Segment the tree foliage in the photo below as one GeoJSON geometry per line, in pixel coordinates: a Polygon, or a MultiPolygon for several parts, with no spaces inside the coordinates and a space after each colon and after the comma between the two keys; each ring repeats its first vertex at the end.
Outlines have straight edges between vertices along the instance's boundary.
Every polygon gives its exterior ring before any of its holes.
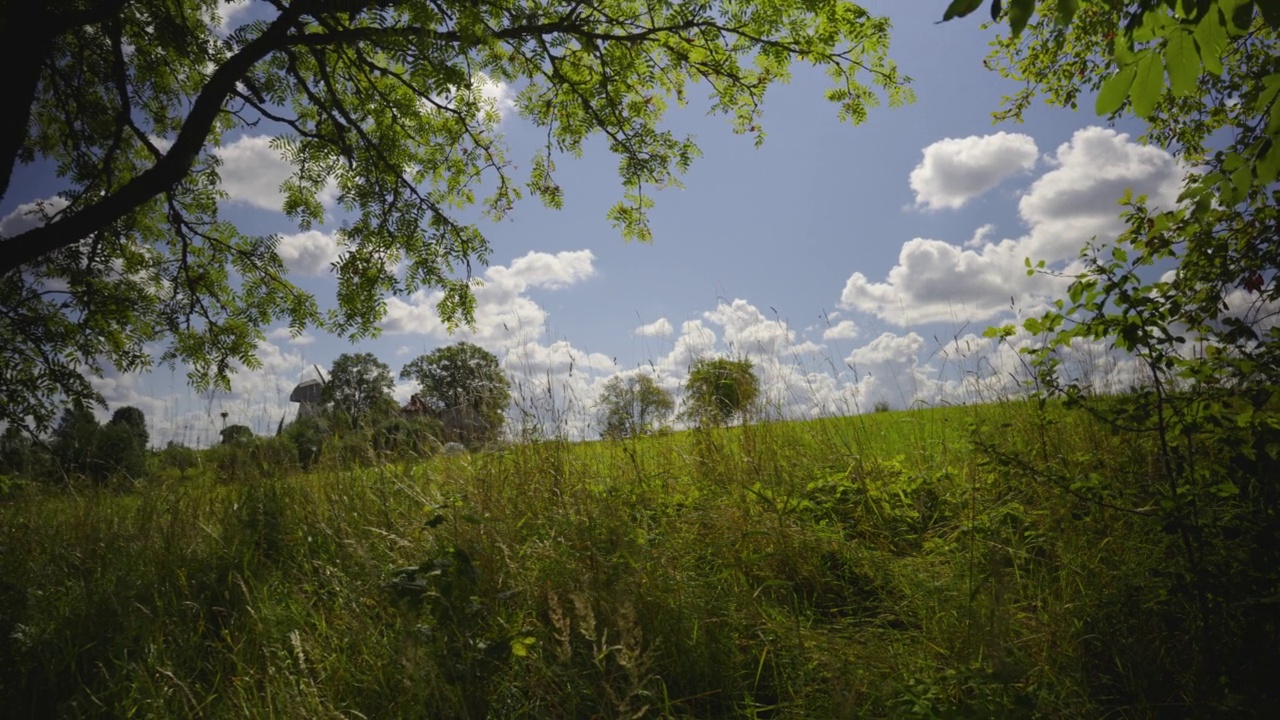
{"type": "Polygon", "coordinates": [[[727,422],[736,415],[742,415],[744,420],[759,396],[759,382],[750,360],[718,358],[714,359],[702,359],[695,361],[685,385],[688,416],[702,424],[720,425],[727,422]]]}
{"type": "Polygon", "coordinates": [[[606,438],[620,438],[638,436],[652,432],[654,424],[666,420],[674,410],[674,400],[670,392],[659,385],[649,374],[639,374],[625,377],[613,377],[604,384],[598,403],[602,428],[601,435],[606,438]]]}
{"type": "MultiPolygon", "coordinates": [[[[1111,119],[1132,115],[1147,121],[1146,141],[1169,149],[1190,170],[1176,208],[1152,208],[1143,197],[1122,197],[1126,230],[1111,244],[1084,238],[1083,268],[1053,309],[1025,321],[1022,328],[1045,341],[1029,350],[1041,399],[1058,398],[1097,417],[1150,455],[1135,467],[1117,467],[1115,477],[1061,477],[1052,465],[1033,470],[1082,500],[1151,517],[1153,527],[1170,537],[1167,576],[1148,581],[1160,587],[1162,609],[1186,630],[1184,646],[1156,657],[1187,707],[1226,712],[1268,711],[1274,704],[1272,680],[1255,669],[1280,663],[1280,635],[1270,603],[1280,595],[1280,408],[1280,198],[1276,183],[1280,169],[1280,3],[1233,0],[1106,2],[1040,3],[1038,15],[998,44],[988,63],[1024,85],[996,116],[1018,119],[1036,96],[1073,108],[1082,94],[1095,93],[1094,111],[1111,119]],[[1119,399],[1098,396],[1085,378],[1072,376],[1061,358],[1078,342],[1107,343],[1125,352],[1139,367],[1132,390],[1119,399]]],[[[1152,702],[1164,689],[1132,688],[1139,701],[1152,702]]],[[[1028,259],[1028,273],[1045,272],[1044,263],[1028,259]]],[[[989,329],[991,336],[1010,336],[1016,328],[989,329]]],[[[1008,452],[1005,462],[1024,463],[1008,452]]]]}
{"type": "Polygon", "coordinates": [[[490,352],[469,342],[459,342],[418,357],[406,364],[399,377],[417,382],[418,391],[415,397],[429,415],[443,423],[446,439],[471,445],[495,438],[503,426],[510,399],[509,383],[496,357],[490,352]]]}
{"type": "Polygon", "coordinates": [[[220,439],[222,444],[227,445],[241,444],[250,442],[254,439],[254,435],[251,429],[247,426],[238,424],[234,424],[223,428],[220,432],[220,439]]]}
{"type": "Polygon", "coordinates": [[[324,401],[336,415],[344,419],[355,427],[360,427],[367,417],[388,415],[393,409],[395,404],[392,395],[394,379],[388,366],[371,353],[344,353],[335,360],[322,393],[324,401]]]}
{"type": "Polygon", "coordinates": [[[443,0],[278,0],[253,5],[260,17],[225,34],[217,28],[217,0],[6,3],[0,33],[6,70],[6,111],[0,121],[0,198],[26,204],[27,219],[4,231],[0,268],[0,373],[1,421],[45,427],[53,420],[44,397],[101,399],[80,372],[137,371],[158,362],[187,364],[194,387],[227,389],[236,359],[252,368],[263,327],[283,319],[296,331],[313,324],[355,340],[375,333],[387,296],[440,287],[439,312],[451,327],[472,319],[471,263],[486,262],[489,246],[477,227],[458,211],[478,202],[489,218],[501,218],[526,193],[559,208],[556,159],[580,154],[589,138],[600,134],[617,157],[622,199],[607,212],[624,237],[646,240],[654,190],[675,184],[699,153],[694,141],[662,126],[668,107],[686,102],[691,83],[706,82],[714,112],[728,116],[734,130],[764,140],[761,109],[766,89],[788,78],[795,59],[819,66],[832,78],[827,94],[841,117],[859,123],[882,98],[895,105],[911,99],[906,80],[887,57],[889,23],[847,0],[728,2],[443,0]],[[274,135],[273,145],[292,166],[283,209],[303,230],[325,221],[322,193],[331,186],[351,220],[338,229],[337,305],[323,314],[314,296],[289,281],[273,235],[257,235],[220,218],[219,144],[250,128],[274,135]],[[480,91],[487,78],[518,90],[518,112],[547,138],[519,175],[498,131],[499,111],[480,91]],[[13,198],[15,170],[28,163],[56,169],[63,188],[56,199],[13,198]]]}

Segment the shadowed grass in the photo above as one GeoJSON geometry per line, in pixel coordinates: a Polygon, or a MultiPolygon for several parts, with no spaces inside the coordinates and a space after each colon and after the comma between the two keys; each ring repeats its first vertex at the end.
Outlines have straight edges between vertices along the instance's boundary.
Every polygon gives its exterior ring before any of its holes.
{"type": "Polygon", "coordinates": [[[1083,415],[1011,402],[690,432],[615,442],[521,444],[489,453],[347,467],[325,462],[306,474],[250,473],[153,482],[124,493],[91,488],[24,492],[0,508],[0,701],[11,717],[548,717],[1085,717],[1116,707],[1157,708],[1149,663],[1167,629],[1131,614],[1145,602],[1144,573],[1157,572],[1168,543],[1139,516],[1086,502],[1032,477],[994,451],[1019,451],[1034,465],[1080,474],[1130,462],[1143,448],[1118,441],[1083,415]],[[1131,643],[1145,622],[1154,639],[1149,649],[1131,643]]]}

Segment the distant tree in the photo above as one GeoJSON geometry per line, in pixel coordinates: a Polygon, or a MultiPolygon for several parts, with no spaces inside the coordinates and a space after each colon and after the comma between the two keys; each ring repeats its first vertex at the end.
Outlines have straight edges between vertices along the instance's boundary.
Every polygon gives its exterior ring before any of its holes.
{"type": "Polygon", "coordinates": [[[40,457],[48,454],[17,426],[9,425],[0,436],[0,475],[24,476],[31,477],[39,464],[38,460],[47,460],[47,457],[40,457]]]}
{"type": "Polygon", "coordinates": [[[122,425],[130,429],[141,447],[145,449],[149,443],[149,433],[147,427],[145,415],[140,409],[132,406],[127,406],[116,409],[107,425],[122,425]]]}
{"type": "Polygon", "coordinates": [[[146,475],[148,455],[146,445],[133,427],[123,423],[110,422],[99,431],[97,444],[94,454],[93,479],[101,482],[112,478],[125,477],[132,479],[141,479],[146,475]]]}
{"type": "Polygon", "coordinates": [[[495,438],[503,424],[505,411],[510,403],[509,383],[494,354],[469,342],[459,342],[416,358],[405,365],[400,374],[401,379],[411,379],[419,385],[416,401],[426,413],[440,420],[447,440],[473,445],[495,438]]]}
{"type": "Polygon", "coordinates": [[[647,434],[653,430],[653,424],[666,420],[674,410],[674,401],[670,392],[663,388],[649,375],[640,374],[623,378],[615,377],[606,382],[598,404],[602,423],[602,436],[608,438],[619,438],[647,434]]]}
{"type": "Polygon", "coordinates": [[[92,410],[80,403],[65,408],[54,433],[52,447],[54,456],[64,476],[93,476],[97,470],[95,454],[101,428],[97,419],[92,410]]]}
{"type": "Polygon", "coordinates": [[[702,359],[695,362],[686,383],[686,400],[690,417],[701,424],[721,425],[739,413],[745,416],[759,395],[759,381],[754,372],[752,363],[747,359],[734,360],[721,358],[717,359],[702,359]]]}
{"type": "Polygon", "coordinates": [[[385,414],[394,403],[392,396],[394,379],[389,367],[370,353],[349,354],[345,352],[335,360],[322,394],[324,400],[338,416],[350,422],[353,427],[360,427],[362,422],[368,417],[385,414]]]}
{"type": "Polygon", "coordinates": [[[229,445],[251,441],[254,435],[251,429],[244,425],[232,425],[221,429],[220,434],[222,444],[229,445]]]}

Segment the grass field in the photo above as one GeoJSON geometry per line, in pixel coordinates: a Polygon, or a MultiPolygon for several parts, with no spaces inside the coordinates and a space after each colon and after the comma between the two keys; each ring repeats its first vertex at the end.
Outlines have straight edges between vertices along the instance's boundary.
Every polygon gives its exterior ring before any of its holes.
{"type": "MultiPolygon", "coordinates": [[[[681,433],[616,442],[541,442],[473,455],[346,464],[330,459],[307,473],[199,471],[127,488],[26,488],[0,505],[0,706],[7,717],[517,718],[764,717],[934,717],[939,718],[1265,716],[1271,667],[1222,669],[1208,661],[1202,636],[1179,619],[1194,616],[1173,572],[1176,540],[1141,510],[1154,496],[1145,468],[1150,450],[1079,413],[1014,402],[681,433]],[[1092,500],[1083,478],[1120,478],[1103,502],[1092,500]]],[[[1241,619],[1218,641],[1245,661],[1269,650],[1248,647],[1251,626],[1241,619]]]]}

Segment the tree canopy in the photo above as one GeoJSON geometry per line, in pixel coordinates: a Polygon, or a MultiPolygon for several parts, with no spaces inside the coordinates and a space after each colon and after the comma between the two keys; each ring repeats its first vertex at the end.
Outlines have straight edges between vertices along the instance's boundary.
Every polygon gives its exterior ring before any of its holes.
{"type": "Polygon", "coordinates": [[[753,363],[746,359],[717,358],[696,360],[686,382],[687,412],[691,418],[702,424],[720,425],[728,421],[736,415],[748,413],[759,396],[759,380],[754,371],[753,363]]]}
{"type": "Polygon", "coordinates": [[[335,359],[321,396],[336,415],[351,423],[355,427],[359,427],[367,417],[388,414],[394,406],[392,395],[394,379],[388,366],[371,353],[344,353],[335,359]]]}
{"type": "Polygon", "coordinates": [[[64,187],[56,198],[17,198],[27,215],[0,238],[0,371],[1,420],[44,429],[53,420],[48,396],[101,400],[86,378],[110,366],[127,373],[162,363],[185,364],[195,389],[227,389],[237,361],[253,368],[263,327],[282,320],[296,331],[315,325],[355,340],[376,333],[386,297],[428,287],[444,290],[437,310],[451,327],[472,319],[471,264],[487,261],[487,240],[459,211],[478,203],[490,218],[502,217],[526,194],[559,208],[556,157],[581,153],[588,138],[602,134],[617,158],[622,198],[607,213],[624,237],[646,240],[654,190],[677,183],[699,153],[694,141],[661,125],[669,106],[685,103],[692,83],[706,82],[714,111],[728,117],[734,130],[764,140],[760,113],[766,89],[788,78],[795,59],[824,68],[832,80],[827,94],[841,117],[858,123],[883,99],[895,105],[911,99],[906,79],[888,58],[889,22],[846,0],[684,3],[673,0],[541,2],[504,0],[269,0],[260,6],[267,15],[225,33],[218,28],[217,0],[60,0],[4,5],[0,34],[6,69],[6,112],[0,122],[0,198],[11,199],[15,170],[30,163],[55,168],[64,187]],[[323,191],[335,187],[338,207],[350,218],[338,229],[337,304],[329,311],[288,278],[273,235],[257,235],[220,217],[219,144],[247,128],[269,131],[294,173],[283,187],[285,212],[303,230],[324,221],[323,191]],[[545,130],[546,143],[518,175],[498,130],[499,114],[479,89],[486,78],[515,88],[520,117],[545,130]]]}
{"type": "Polygon", "coordinates": [[[491,352],[469,342],[460,342],[439,348],[406,364],[400,374],[401,379],[413,380],[419,387],[414,399],[426,413],[442,421],[447,439],[473,444],[494,438],[504,424],[505,413],[510,403],[509,383],[496,358],[491,352]]]}
{"type": "Polygon", "coordinates": [[[600,409],[603,438],[622,438],[646,434],[652,431],[654,423],[666,420],[674,410],[674,401],[670,392],[663,388],[648,373],[624,377],[612,377],[604,384],[598,404],[600,409]]]}

